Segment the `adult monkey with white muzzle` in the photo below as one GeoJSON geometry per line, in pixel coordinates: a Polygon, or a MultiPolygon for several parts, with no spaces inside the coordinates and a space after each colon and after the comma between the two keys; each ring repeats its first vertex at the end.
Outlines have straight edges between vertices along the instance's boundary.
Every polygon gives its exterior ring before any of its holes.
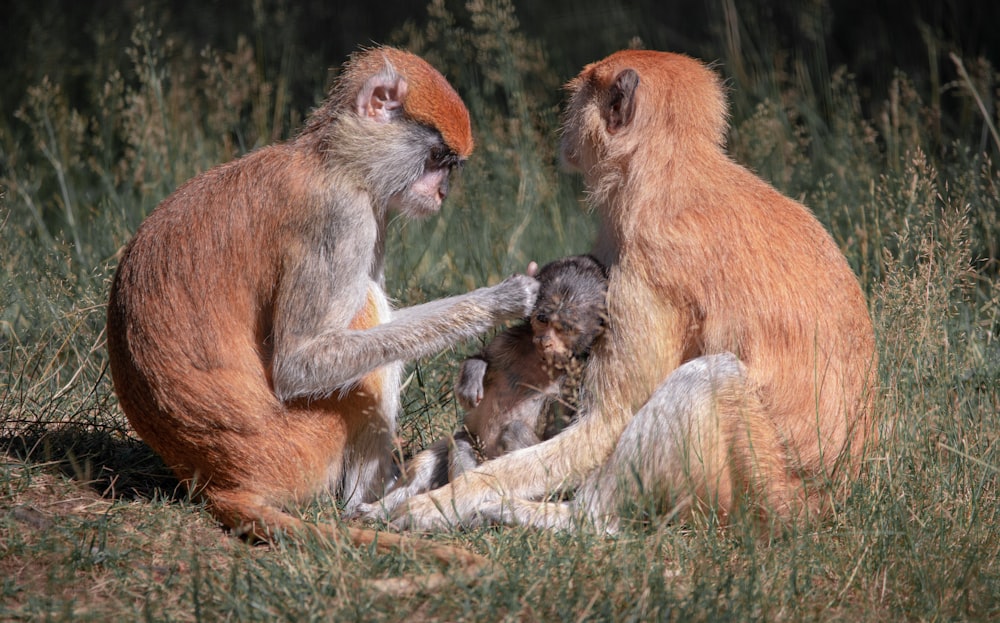
{"type": "MultiPolygon", "coordinates": [[[[538,287],[533,278],[519,274],[495,286],[401,310],[391,310],[383,285],[386,223],[393,211],[415,218],[437,212],[447,192],[450,172],[470,155],[473,145],[468,110],[443,76],[418,57],[393,48],[374,48],[353,56],[324,103],[310,115],[303,130],[287,143],[266,147],[195,177],[166,198],[142,225],[124,251],[110,291],[107,331],[112,376],[122,409],[137,432],[225,526],[263,539],[275,533],[313,531],[339,539],[339,529],[304,523],[285,510],[320,494],[339,494],[347,511],[378,496],[392,476],[391,444],[396,429],[402,362],[440,351],[531,311],[538,287]]],[[[367,544],[376,540],[372,529],[346,528],[354,543],[367,544]]],[[[430,548],[442,559],[476,558],[465,551],[443,547],[430,548]]],[[[399,544],[398,535],[381,534],[376,541],[382,550],[399,544]]]]}

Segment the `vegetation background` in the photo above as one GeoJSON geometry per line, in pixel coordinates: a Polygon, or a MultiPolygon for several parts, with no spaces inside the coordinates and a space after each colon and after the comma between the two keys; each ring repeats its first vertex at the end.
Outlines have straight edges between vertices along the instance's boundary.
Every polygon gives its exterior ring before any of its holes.
{"type": "MultiPolygon", "coordinates": [[[[0,613],[1,620],[709,620],[958,620],[1000,618],[1000,345],[998,114],[1000,2],[715,0],[694,2],[555,0],[543,3],[492,0],[356,3],[271,0],[242,1],[5,2],[0,28],[0,613]],[[293,134],[350,51],[373,42],[395,43],[421,53],[449,77],[471,109],[478,148],[439,218],[392,225],[387,281],[391,293],[404,305],[493,282],[527,263],[587,250],[594,229],[577,180],[557,172],[555,153],[561,85],[587,64],[627,45],[682,51],[713,62],[731,89],[730,152],[784,192],[809,204],[846,254],[867,293],[878,334],[882,367],[879,409],[887,436],[832,517],[765,540],[740,522],[725,528],[649,523],[610,539],[494,527],[432,537],[472,548],[496,563],[475,585],[394,600],[379,594],[367,580],[427,571],[431,563],[410,551],[389,556],[313,543],[252,547],[224,534],[130,431],[112,395],[103,336],[105,295],[117,252],[162,197],[197,172],[293,134]]],[[[448,353],[411,365],[401,429],[405,449],[419,448],[454,425],[459,415],[449,389],[461,353],[448,353]]],[[[335,521],[336,505],[320,502],[301,512],[320,521],[335,521]]]]}

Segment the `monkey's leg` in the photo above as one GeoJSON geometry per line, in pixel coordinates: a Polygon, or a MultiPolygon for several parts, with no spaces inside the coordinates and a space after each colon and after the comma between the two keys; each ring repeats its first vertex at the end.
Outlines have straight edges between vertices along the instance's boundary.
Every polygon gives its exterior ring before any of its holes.
{"type": "Polygon", "coordinates": [[[713,508],[728,514],[734,502],[731,437],[732,421],[742,421],[747,412],[757,413],[757,403],[749,396],[744,367],[731,352],[700,357],[685,363],[668,376],[628,424],[606,465],[591,474],[578,491],[574,503],[600,529],[614,529],[619,519],[631,516],[664,515],[668,518],[687,518],[695,508],[713,508]]]}
{"type": "Polygon", "coordinates": [[[686,363],[673,372],[629,422],[606,464],[589,475],[569,503],[543,503],[508,499],[484,505],[479,514],[487,520],[546,528],[573,529],[581,527],[581,521],[600,531],[615,532],[621,519],[649,513],[686,518],[694,507],[713,507],[727,513],[733,506],[733,485],[730,466],[730,421],[743,421],[745,409],[754,405],[747,395],[744,367],[734,355],[726,353],[701,357],[686,363]]]}
{"type": "Polygon", "coordinates": [[[390,515],[395,508],[410,497],[430,490],[447,482],[449,463],[449,439],[440,439],[428,448],[415,455],[407,461],[400,479],[385,496],[372,502],[357,505],[348,515],[352,517],[370,520],[382,519],[390,515]]]}
{"type": "Polygon", "coordinates": [[[497,501],[492,501],[481,506],[478,510],[478,519],[480,523],[528,526],[541,529],[551,529],[561,531],[572,531],[587,521],[581,514],[580,508],[571,502],[538,502],[508,497],[497,501]]]}
{"type": "Polygon", "coordinates": [[[481,523],[483,508],[495,508],[505,499],[539,499],[551,492],[581,484],[588,473],[574,467],[574,461],[595,464],[588,469],[597,469],[601,456],[610,455],[625,424],[604,419],[602,413],[594,412],[580,418],[556,437],[487,461],[441,488],[409,498],[393,512],[392,524],[400,529],[438,530],[481,523]]]}
{"type": "Polygon", "coordinates": [[[440,439],[427,449],[417,454],[408,461],[400,481],[382,498],[374,502],[359,505],[350,516],[371,520],[388,518],[397,507],[410,497],[444,485],[469,470],[473,469],[478,465],[475,448],[466,434],[460,431],[451,439],[440,439]]]}
{"type": "Polygon", "coordinates": [[[467,471],[474,469],[478,464],[476,450],[468,434],[456,434],[449,448],[448,461],[448,481],[451,481],[467,471]]]}
{"type": "Polygon", "coordinates": [[[501,433],[498,445],[503,453],[510,452],[537,444],[541,441],[534,429],[521,420],[516,420],[507,424],[503,429],[501,433]]]}

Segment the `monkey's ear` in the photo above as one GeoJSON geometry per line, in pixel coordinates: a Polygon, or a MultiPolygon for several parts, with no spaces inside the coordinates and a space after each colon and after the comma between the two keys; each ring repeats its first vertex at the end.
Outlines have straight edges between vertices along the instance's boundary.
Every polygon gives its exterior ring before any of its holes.
{"type": "Polygon", "coordinates": [[[632,69],[626,69],[619,73],[610,89],[608,107],[604,114],[608,132],[614,134],[622,128],[630,124],[634,116],[635,109],[636,91],[640,80],[637,72],[632,69]]]}
{"type": "Polygon", "coordinates": [[[381,123],[387,123],[401,115],[408,87],[406,79],[394,72],[381,72],[367,79],[358,94],[356,102],[357,113],[362,117],[381,123]]]}

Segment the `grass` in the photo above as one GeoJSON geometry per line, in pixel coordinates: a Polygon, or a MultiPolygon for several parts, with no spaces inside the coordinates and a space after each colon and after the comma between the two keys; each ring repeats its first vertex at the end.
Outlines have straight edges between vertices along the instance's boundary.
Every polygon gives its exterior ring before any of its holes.
{"type": "MultiPolygon", "coordinates": [[[[804,523],[767,540],[740,522],[723,529],[675,525],[636,526],[611,539],[492,527],[430,537],[482,552],[494,565],[478,583],[398,600],[386,599],[367,580],[434,570],[433,564],[411,551],[381,557],[367,550],[304,542],[252,547],[224,533],[197,503],[186,498],[159,460],[131,432],[113,397],[103,342],[104,302],[117,251],[160,199],[194,173],[286,135],[300,121],[285,74],[269,75],[250,39],[240,38],[233,50],[192,49],[140,17],[121,65],[101,61],[83,111],[58,83],[42,80],[28,91],[16,118],[0,128],[0,451],[0,619],[21,620],[606,620],[907,620],[1000,618],[1000,419],[1000,286],[997,281],[1000,216],[995,70],[981,59],[946,59],[953,70],[928,86],[900,72],[880,93],[864,94],[848,70],[822,66],[822,49],[802,55],[772,47],[764,25],[738,20],[739,11],[724,11],[717,45],[733,102],[729,150],[782,190],[811,206],[837,240],[869,295],[881,355],[880,409],[886,436],[829,520],[804,523]]],[[[470,2],[461,14],[433,1],[425,24],[401,27],[395,38],[444,70],[470,105],[478,146],[440,219],[392,225],[387,281],[392,294],[405,305],[495,281],[535,259],[541,262],[587,249],[594,231],[591,216],[579,208],[580,183],[556,172],[553,153],[561,77],[548,65],[545,42],[528,38],[507,2],[470,2]]],[[[449,390],[461,353],[446,353],[411,365],[400,432],[407,450],[419,449],[453,426],[459,415],[449,390]]],[[[300,510],[307,518],[332,521],[338,510],[328,500],[300,510]]]]}

